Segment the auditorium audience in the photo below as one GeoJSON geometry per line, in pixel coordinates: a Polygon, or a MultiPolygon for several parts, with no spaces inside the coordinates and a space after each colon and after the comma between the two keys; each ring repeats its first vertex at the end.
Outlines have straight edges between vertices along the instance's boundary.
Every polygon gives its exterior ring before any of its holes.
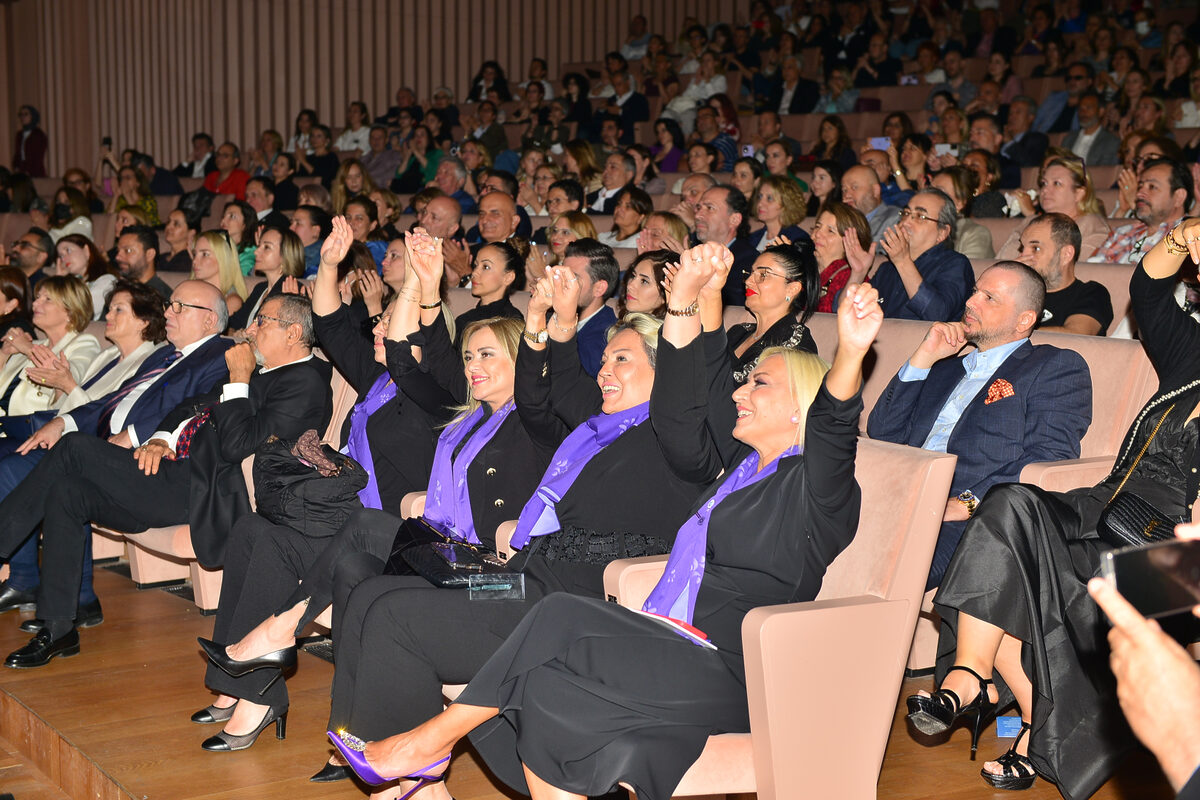
{"type": "Polygon", "coordinates": [[[337,151],[347,153],[356,159],[360,157],[370,149],[369,140],[370,130],[369,125],[370,117],[366,104],[357,100],[352,102],[347,106],[345,127],[334,144],[333,149],[337,151]]]}
{"type": "Polygon", "coordinates": [[[204,188],[216,194],[230,194],[240,201],[245,199],[245,187],[250,174],[240,167],[241,159],[240,150],[234,143],[227,141],[217,147],[214,158],[216,169],[208,173],[204,181],[204,188]]]}
{"type": "Polygon", "coordinates": [[[1135,263],[1167,234],[1165,233],[1178,223],[1194,200],[1194,183],[1191,170],[1179,162],[1161,158],[1152,158],[1141,165],[1137,180],[1136,222],[1116,228],[1087,261],[1110,263],[1135,263]]]}
{"type": "Polygon", "coordinates": [[[148,226],[134,225],[123,228],[117,240],[113,262],[120,277],[148,285],[162,296],[165,301],[172,295],[171,287],[157,275],[155,264],[158,244],[158,237],[148,226]]]}
{"type": "MultiPolygon", "coordinates": [[[[1078,258],[1087,259],[1105,242],[1110,232],[1103,205],[1095,195],[1091,178],[1083,163],[1074,158],[1049,158],[1039,172],[1037,203],[1042,214],[1058,213],[1068,215],[1076,224],[1083,238],[1078,258]]],[[[1019,249],[1022,226],[1013,231],[1008,240],[998,249],[996,257],[1005,260],[1016,259],[1019,249]]],[[[1020,205],[1022,215],[1031,218],[1038,214],[1033,201],[1025,191],[1018,191],[1012,195],[1020,205]]]]}
{"type": "Polygon", "coordinates": [[[48,136],[40,126],[40,115],[37,109],[30,105],[23,105],[18,108],[17,119],[21,126],[16,132],[13,155],[11,164],[14,171],[23,173],[33,177],[47,177],[45,161],[48,147],[48,136]]]}
{"type": "Polygon", "coordinates": [[[308,136],[308,149],[298,146],[294,151],[298,166],[298,174],[305,176],[315,176],[320,178],[321,184],[325,189],[329,190],[339,167],[339,156],[331,149],[333,144],[331,131],[328,126],[314,123],[308,136]]]}
{"type": "Polygon", "coordinates": [[[895,206],[886,204],[882,200],[882,187],[876,172],[868,166],[856,165],[847,170],[842,176],[841,185],[842,201],[864,215],[870,224],[872,240],[877,243],[882,242],[886,231],[890,230],[900,218],[900,209],[895,206]]]}
{"type": "Polygon", "coordinates": [[[803,194],[793,181],[773,175],[769,175],[763,178],[752,203],[754,217],[764,224],[762,228],[750,234],[749,241],[760,254],[782,235],[795,245],[809,236],[798,227],[805,219],[806,205],[803,194]]]}
{"type": "Polygon", "coordinates": [[[617,295],[617,320],[624,320],[629,313],[647,314],[661,321],[665,316],[667,299],[664,286],[666,278],[666,267],[678,262],[679,252],[667,249],[641,250],[639,236],[639,254],[622,276],[617,295]]]}
{"type": "Polygon", "coordinates": [[[304,274],[304,248],[298,235],[290,230],[272,228],[263,231],[254,255],[254,270],[266,278],[251,289],[242,306],[236,313],[229,315],[229,330],[238,332],[248,327],[259,314],[260,309],[270,298],[289,292],[288,279],[297,279],[304,274]]]}
{"type": "Polygon", "coordinates": [[[243,201],[233,200],[225,206],[219,226],[227,234],[238,253],[240,268],[244,275],[250,275],[253,270],[256,259],[257,235],[259,228],[257,213],[249,204],[243,201]]]}
{"type": "Polygon", "coordinates": [[[127,207],[135,207],[141,209],[146,216],[148,225],[155,228],[161,223],[158,214],[157,201],[143,175],[131,166],[122,166],[118,171],[117,189],[107,207],[107,213],[116,213],[127,207]]]}
{"type": "Polygon", "coordinates": [[[649,213],[653,210],[653,202],[648,194],[633,185],[628,185],[619,192],[612,210],[612,230],[599,235],[598,239],[601,243],[613,248],[637,248],[638,238],[649,213]]]}

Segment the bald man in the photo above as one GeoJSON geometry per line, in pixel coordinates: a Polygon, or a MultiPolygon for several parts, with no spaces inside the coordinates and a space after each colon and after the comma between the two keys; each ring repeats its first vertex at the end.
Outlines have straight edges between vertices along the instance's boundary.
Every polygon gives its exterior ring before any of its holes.
{"type": "Polygon", "coordinates": [[[868,166],[856,165],[845,172],[842,178],[842,193],[844,202],[864,214],[869,224],[873,241],[881,243],[885,231],[897,222],[900,216],[900,209],[882,202],[882,186],[875,171],[868,166]]]}

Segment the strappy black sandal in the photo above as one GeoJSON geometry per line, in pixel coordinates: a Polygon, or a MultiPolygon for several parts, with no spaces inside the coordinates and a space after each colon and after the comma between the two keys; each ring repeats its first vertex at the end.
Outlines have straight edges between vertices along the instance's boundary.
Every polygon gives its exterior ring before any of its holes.
{"type": "Polygon", "coordinates": [[[981,769],[981,775],[988,784],[995,788],[1006,790],[1025,790],[1030,788],[1035,782],[1037,775],[1036,771],[1030,759],[1026,756],[1020,755],[1016,752],[1016,748],[1020,741],[1031,728],[1028,723],[1022,722],[1021,729],[1016,739],[1008,751],[996,759],[996,763],[1001,764],[1002,772],[998,774],[981,769]]]}
{"type": "Polygon", "coordinates": [[[956,665],[950,668],[948,672],[958,670],[967,672],[979,680],[979,693],[971,703],[963,707],[961,700],[953,690],[939,689],[929,696],[919,695],[909,696],[906,701],[908,712],[907,718],[917,730],[926,735],[936,735],[948,731],[959,718],[971,718],[972,724],[971,755],[974,759],[981,731],[996,717],[998,709],[997,703],[989,701],[987,688],[993,681],[985,679],[969,667],[956,665]]]}

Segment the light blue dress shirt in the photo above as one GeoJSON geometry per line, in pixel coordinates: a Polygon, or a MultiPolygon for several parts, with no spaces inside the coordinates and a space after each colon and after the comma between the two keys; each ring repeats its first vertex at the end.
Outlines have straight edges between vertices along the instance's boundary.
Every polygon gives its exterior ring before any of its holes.
{"type": "MultiPolygon", "coordinates": [[[[1004,362],[1014,351],[1028,340],[1020,339],[985,351],[974,350],[963,358],[964,375],[950,395],[942,408],[923,445],[923,449],[940,452],[946,452],[948,440],[966,408],[1004,362]]],[[[906,361],[897,375],[902,382],[924,381],[931,370],[914,368],[906,361]]]]}

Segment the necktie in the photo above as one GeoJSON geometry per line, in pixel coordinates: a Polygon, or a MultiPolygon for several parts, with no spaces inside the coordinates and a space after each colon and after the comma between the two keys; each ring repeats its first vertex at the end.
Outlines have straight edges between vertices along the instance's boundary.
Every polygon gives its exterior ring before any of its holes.
{"type": "Polygon", "coordinates": [[[176,447],[176,455],[179,460],[188,458],[193,440],[197,432],[211,416],[211,406],[193,417],[187,422],[177,438],[176,447]]]}
{"type": "Polygon", "coordinates": [[[107,437],[111,431],[111,422],[116,409],[128,394],[138,387],[155,380],[183,355],[180,350],[175,350],[164,358],[160,365],[148,371],[138,378],[132,380],[115,392],[110,394],[101,411],[97,428],[97,435],[107,437]]]}

